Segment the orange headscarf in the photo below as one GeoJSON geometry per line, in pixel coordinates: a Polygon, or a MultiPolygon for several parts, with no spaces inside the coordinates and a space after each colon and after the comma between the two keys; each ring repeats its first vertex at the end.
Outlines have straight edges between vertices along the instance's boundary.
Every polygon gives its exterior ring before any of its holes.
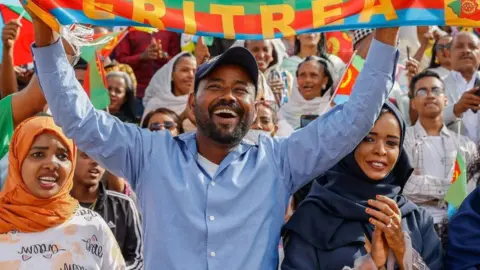
{"type": "Polygon", "coordinates": [[[44,116],[37,116],[29,119],[20,124],[15,131],[10,146],[8,157],[9,164],[7,180],[3,189],[0,193],[0,233],[5,233],[14,230],[22,232],[40,232],[59,225],[63,223],[72,216],[75,210],[78,206],[78,202],[69,194],[73,184],[73,178],[76,159],[76,148],[72,140],[66,138],[61,129],[54,122],[52,117],[44,116]],[[21,176],[21,167],[35,139],[40,135],[47,132],[57,136],[68,150],[69,159],[72,161],[72,170],[64,184],[60,189],[59,193],[48,199],[40,198],[33,195],[24,183],[21,176]]]}

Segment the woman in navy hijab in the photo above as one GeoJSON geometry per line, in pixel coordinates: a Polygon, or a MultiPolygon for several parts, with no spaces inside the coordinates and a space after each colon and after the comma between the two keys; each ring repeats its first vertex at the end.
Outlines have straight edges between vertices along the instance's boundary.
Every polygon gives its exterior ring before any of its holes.
{"type": "MultiPolygon", "coordinates": [[[[476,270],[480,269],[480,187],[477,187],[464,201],[458,211],[451,220],[449,225],[448,240],[448,244],[446,248],[445,268],[453,270],[476,270]]],[[[469,178],[480,172],[480,157],[477,157],[477,160],[469,168],[469,178]]]]}
{"type": "Polygon", "coordinates": [[[402,150],[405,131],[405,124],[398,110],[391,104],[385,104],[373,128],[356,149],[314,182],[308,196],[295,212],[284,228],[285,238],[284,242],[285,254],[282,269],[318,269],[333,270],[370,265],[372,269],[409,269],[442,269],[442,248],[440,240],[435,231],[432,217],[400,194],[401,190],[413,171],[406,154],[402,150]]]}

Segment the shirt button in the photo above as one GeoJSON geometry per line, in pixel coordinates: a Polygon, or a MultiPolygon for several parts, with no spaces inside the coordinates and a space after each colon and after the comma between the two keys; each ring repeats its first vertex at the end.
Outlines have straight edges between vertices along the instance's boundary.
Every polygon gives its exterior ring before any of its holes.
{"type": "Polygon", "coordinates": [[[211,181],[211,185],[214,186],[217,184],[213,181],[211,181]]]}
{"type": "Polygon", "coordinates": [[[209,217],[210,221],[214,221],[215,219],[215,217],[213,216],[211,216],[209,217]]]}
{"type": "Polygon", "coordinates": [[[215,257],[216,255],[216,253],[212,251],[211,254],[210,252],[211,257],[215,257]]]}

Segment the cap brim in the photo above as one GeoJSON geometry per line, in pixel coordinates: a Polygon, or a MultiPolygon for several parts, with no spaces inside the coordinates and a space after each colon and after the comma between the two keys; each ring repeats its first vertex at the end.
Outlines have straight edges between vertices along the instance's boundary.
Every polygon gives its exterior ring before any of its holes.
{"type": "Polygon", "coordinates": [[[214,70],[218,67],[224,65],[236,65],[240,66],[245,69],[251,78],[257,90],[258,85],[258,81],[259,73],[258,66],[255,58],[250,51],[243,47],[234,47],[230,48],[222,54],[210,60],[206,63],[201,65],[197,70],[196,79],[196,84],[201,80],[207,76],[214,70]]]}

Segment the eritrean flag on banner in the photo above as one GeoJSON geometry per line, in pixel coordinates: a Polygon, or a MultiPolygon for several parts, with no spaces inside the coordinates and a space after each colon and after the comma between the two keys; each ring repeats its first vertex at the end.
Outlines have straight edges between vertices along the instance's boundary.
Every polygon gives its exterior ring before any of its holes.
{"type": "Polygon", "coordinates": [[[357,77],[363,68],[365,61],[364,59],[356,54],[354,54],[351,59],[345,71],[334,95],[332,102],[336,105],[345,103],[348,100],[351,93],[357,77]]]}
{"type": "Polygon", "coordinates": [[[465,161],[462,155],[458,151],[457,158],[455,163],[454,168],[452,179],[452,183],[446,194],[444,199],[448,204],[448,216],[450,219],[460,206],[464,200],[467,196],[467,185],[466,166],[465,161]]]}
{"type": "Polygon", "coordinates": [[[286,37],[314,31],[335,31],[365,28],[417,25],[442,25],[480,27],[480,10],[477,0],[261,0],[104,0],[21,0],[26,2],[28,8],[58,32],[62,25],[79,24],[113,26],[119,25],[130,26],[151,26],[158,29],[203,36],[212,36],[231,39],[266,39],[286,37]]]}

